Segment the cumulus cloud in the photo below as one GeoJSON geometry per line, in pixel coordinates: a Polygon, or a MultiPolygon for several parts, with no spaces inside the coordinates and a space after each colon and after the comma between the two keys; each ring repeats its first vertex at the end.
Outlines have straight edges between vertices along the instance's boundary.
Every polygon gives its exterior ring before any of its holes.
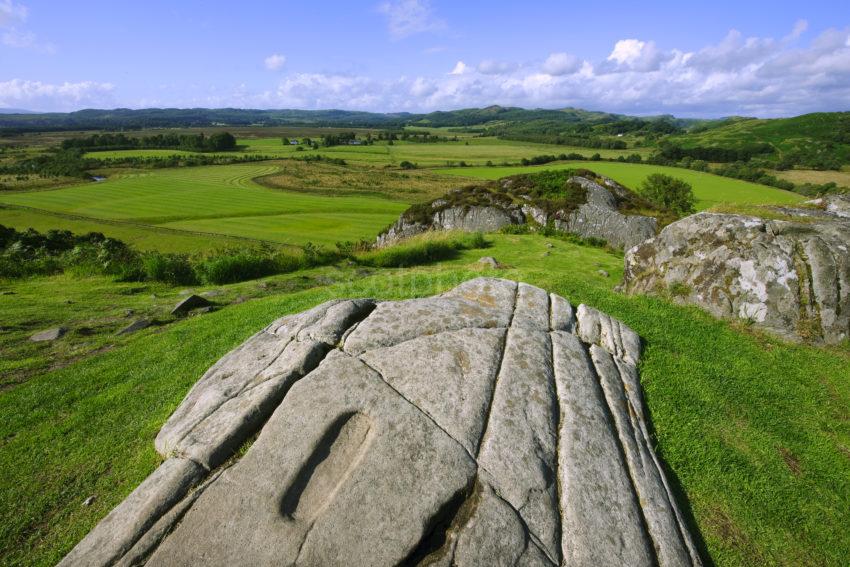
{"type": "MultiPolygon", "coordinates": [[[[593,62],[563,53],[553,53],[544,59],[520,65],[488,60],[473,66],[459,60],[450,72],[389,78],[341,73],[284,73],[274,87],[261,92],[237,85],[229,91],[221,89],[202,98],[174,101],[162,101],[162,105],[233,106],[260,108],[337,108],[380,111],[422,111],[492,105],[554,108],[572,106],[635,114],[673,113],[682,116],[715,116],[734,115],[777,116],[824,110],[850,110],[850,28],[825,30],[817,36],[786,39],[803,28],[798,24],[783,38],[746,37],[735,29],[711,44],[695,50],[662,49],[649,39],[620,40],[612,45],[608,56],[593,62]]],[[[91,83],[52,85],[19,81],[0,83],[0,106],[46,109],[106,105],[112,94],[110,85],[91,83]]]]}
{"type": "Polygon", "coordinates": [[[517,64],[509,62],[488,59],[480,62],[477,68],[478,72],[487,75],[503,75],[512,72],[517,68],[517,64]]]}
{"type": "Polygon", "coordinates": [[[55,84],[17,79],[13,79],[5,82],[0,82],[0,107],[6,107],[25,108],[37,110],[71,110],[87,107],[103,107],[113,105],[113,98],[114,84],[86,81],[73,83],[69,82],[55,84]]]}
{"type": "Polygon", "coordinates": [[[402,39],[415,34],[443,30],[446,26],[445,22],[436,16],[428,0],[391,0],[378,5],[378,11],[386,16],[389,35],[394,39],[402,39]]]}
{"type": "Polygon", "coordinates": [[[468,73],[473,70],[462,61],[458,61],[454,67],[449,73],[449,75],[462,75],[468,73]]]}
{"type": "Polygon", "coordinates": [[[577,57],[573,55],[565,53],[551,53],[545,61],[542,68],[545,73],[555,76],[559,76],[577,72],[582,67],[582,61],[577,57]]]}
{"type": "Polygon", "coordinates": [[[716,116],[738,114],[769,116],[796,114],[809,111],[846,109],[850,98],[850,29],[825,31],[803,46],[780,39],[745,37],[734,29],[714,44],[693,51],[660,49],[653,41],[633,39],[616,42],[606,59],[594,63],[563,53],[553,53],[540,64],[518,65],[486,60],[473,67],[459,60],[450,73],[440,76],[420,76],[390,80],[334,75],[296,75],[285,80],[277,91],[252,104],[303,106],[307,108],[342,107],[381,111],[405,110],[420,111],[499,104],[532,107],[555,107],[572,106],[640,114],[670,113],[695,116],[716,116]]]}
{"type": "Polygon", "coordinates": [[[279,54],[272,54],[264,59],[264,63],[265,67],[269,70],[276,71],[280,69],[285,65],[286,61],[286,56],[279,54]]]}
{"type": "Polygon", "coordinates": [[[600,71],[616,71],[628,70],[644,72],[655,71],[659,69],[662,63],[672,58],[672,54],[663,52],[651,41],[643,41],[636,39],[626,39],[617,41],[605,64],[599,66],[600,71]]]}

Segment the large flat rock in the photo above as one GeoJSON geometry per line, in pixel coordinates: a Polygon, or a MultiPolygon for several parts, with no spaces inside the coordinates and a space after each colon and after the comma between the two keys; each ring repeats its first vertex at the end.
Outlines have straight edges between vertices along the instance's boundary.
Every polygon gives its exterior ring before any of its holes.
{"type": "Polygon", "coordinates": [[[637,565],[700,565],[700,560],[652,446],[636,365],[640,355],[640,337],[618,320],[530,285],[479,277],[437,297],[394,302],[334,301],[276,321],[215,364],[194,386],[160,432],[155,445],[167,460],[66,556],[62,565],[460,565],[637,565]]]}

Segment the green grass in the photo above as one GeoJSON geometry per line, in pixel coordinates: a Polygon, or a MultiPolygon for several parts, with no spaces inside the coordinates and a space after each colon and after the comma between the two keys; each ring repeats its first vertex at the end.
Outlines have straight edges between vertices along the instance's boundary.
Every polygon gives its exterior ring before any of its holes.
{"type": "MultiPolygon", "coordinates": [[[[69,215],[78,215],[90,223],[102,219],[206,233],[205,238],[223,234],[249,237],[289,244],[302,244],[320,239],[324,243],[373,237],[382,228],[394,220],[406,207],[405,202],[367,195],[330,196],[305,192],[283,192],[258,185],[251,178],[276,172],[279,166],[267,163],[151,170],[115,176],[103,182],[80,185],[59,190],[0,194],[0,202],[69,215]]],[[[163,232],[163,244],[167,246],[168,234],[163,232]]]]}
{"type": "Polygon", "coordinates": [[[702,132],[690,133],[669,138],[670,140],[685,147],[706,146],[715,146],[729,148],[740,148],[756,143],[767,143],[776,149],[776,158],[788,152],[808,148],[816,148],[836,157],[843,162],[850,162],[850,143],[834,143],[837,134],[842,127],[845,133],[850,123],[850,113],[832,113],[814,113],[789,118],[775,119],[757,119],[753,118],[733,120],[728,123],[702,132]]]}
{"type": "Polygon", "coordinates": [[[486,179],[497,179],[508,175],[537,172],[549,169],[584,168],[612,178],[630,188],[637,189],[646,177],[654,173],[663,173],[684,180],[692,185],[697,202],[696,206],[699,211],[724,203],[756,204],[790,204],[802,202],[806,198],[791,192],[753,183],[686,169],[653,165],[604,162],[570,162],[550,165],[523,167],[448,168],[435,170],[436,173],[486,179]]]}
{"type": "Polygon", "coordinates": [[[0,224],[14,228],[20,231],[33,228],[41,232],[57,228],[63,228],[78,234],[84,234],[88,232],[100,232],[107,236],[121,240],[141,250],[158,250],[164,252],[189,253],[199,252],[237,245],[246,241],[209,234],[198,234],[122,222],[111,222],[94,219],[77,218],[33,210],[5,208],[0,204],[0,224]]]}
{"type": "MultiPolygon", "coordinates": [[[[391,146],[384,142],[377,142],[373,145],[320,147],[317,151],[304,148],[302,152],[290,145],[284,146],[279,138],[241,138],[236,142],[243,148],[237,152],[229,152],[220,155],[263,155],[277,158],[302,157],[313,154],[319,154],[335,158],[344,159],[349,163],[365,165],[398,165],[403,161],[410,161],[422,166],[445,166],[447,161],[464,161],[469,164],[484,165],[488,160],[498,164],[504,161],[511,163],[543,154],[578,153],[588,156],[598,153],[607,159],[634,153],[648,155],[651,151],[646,148],[634,148],[626,150],[609,150],[503,140],[492,137],[463,137],[459,136],[458,142],[421,143],[397,141],[391,146]]],[[[127,150],[91,152],[86,156],[98,158],[141,157],[163,157],[173,155],[188,155],[192,153],[176,150],[127,150]]],[[[440,135],[453,136],[455,135],[441,130],[440,135]]],[[[318,142],[320,135],[312,137],[318,142]]]]}
{"type": "MultiPolygon", "coordinates": [[[[716,565],[845,565],[850,552],[850,411],[850,383],[848,350],[831,350],[788,344],[712,318],[695,308],[680,307],[660,298],[624,296],[612,290],[622,276],[622,259],[605,251],[532,235],[493,235],[486,254],[511,267],[501,271],[485,270],[475,264],[482,251],[461,251],[454,260],[412,269],[359,272],[357,267],[325,268],[266,279],[278,293],[118,340],[102,340],[104,350],[0,392],[0,563],[10,565],[52,565],[157,466],[159,459],[153,449],[153,436],[190,387],[214,361],[276,317],[300,311],[333,297],[372,297],[388,299],[432,295],[482,273],[521,280],[599,308],[631,325],[646,341],[640,372],[660,451],[674,486],[688,498],[681,502],[696,523],[692,527],[716,565]],[[92,507],[80,506],[91,495],[97,496],[92,507]],[[599,268],[610,272],[610,279],[596,274],[599,268]]],[[[35,318],[46,326],[67,317],[80,322],[99,317],[103,306],[81,300],[89,293],[107,297],[111,284],[102,279],[73,280],[61,277],[2,286],[18,295],[0,295],[5,324],[22,325],[35,318]],[[81,299],[76,309],[54,314],[62,296],[81,299]]],[[[223,286],[227,299],[257,285],[223,286]]],[[[151,289],[127,296],[127,304],[144,303],[151,289]]]]}

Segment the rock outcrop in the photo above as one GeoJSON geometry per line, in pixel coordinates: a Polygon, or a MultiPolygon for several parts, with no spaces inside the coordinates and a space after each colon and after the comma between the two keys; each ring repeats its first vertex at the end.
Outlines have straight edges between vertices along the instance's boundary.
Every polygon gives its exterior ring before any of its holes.
{"type": "Polygon", "coordinates": [[[821,209],[782,210],[799,217],[799,221],[771,220],[739,215],[702,213],[685,218],[668,226],[656,237],[629,251],[625,259],[624,289],[630,292],[667,292],[680,301],[699,305],[718,317],[736,317],[788,338],[835,344],[850,337],[850,220],[821,209]]]}
{"type": "Polygon", "coordinates": [[[558,208],[559,199],[554,194],[548,199],[534,199],[515,182],[518,176],[505,178],[490,192],[475,188],[466,203],[453,205],[449,199],[438,199],[429,204],[413,208],[415,215],[406,212],[396,222],[377,238],[377,246],[384,246],[405,238],[431,230],[453,230],[493,232],[512,224],[534,223],[538,225],[550,225],[558,230],[585,237],[605,240],[609,245],[626,250],[654,236],[657,230],[657,220],[653,217],[621,213],[622,204],[636,201],[636,195],[611,179],[603,176],[591,176],[575,175],[566,180],[566,184],[573,184],[581,189],[582,198],[567,208],[558,208]]]}
{"type": "Polygon", "coordinates": [[[165,462],[66,556],[61,565],[514,565],[697,565],[701,563],[652,445],[636,367],[640,352],[640,338],[622,323],[582,304],[576,310],[564,299],[527,284],[480,277],[439,296],[398,302],[334,301],[276,321],[215,364],[192,389],[155,439],[165,462]],[[239,450],[257,431],[259,435],[246,451],[239,450]]]}

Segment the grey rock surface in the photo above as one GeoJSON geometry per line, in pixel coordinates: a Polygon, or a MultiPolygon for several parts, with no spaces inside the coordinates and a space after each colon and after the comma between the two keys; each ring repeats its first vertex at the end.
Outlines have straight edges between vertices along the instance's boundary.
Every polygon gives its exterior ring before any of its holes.
{"type": "Polygon", "coordinates": [[[171,312],[172,315],[179,316],[184,315],[194,309],[205,307],[211,305],[209,301],[203,297],[197,295],[191,294],[184,299],[177,303],[171,312]]]}
{"type": "Polygon", "coordinates": [[[276,321],[220,360],[196,384],[159,433],[155,447],[167,460],[65,557],[60,565],[455,565],[462,566],[497,565],[700,565],[700,560],[651,444],[636,366],[640,353],[640,338],[624,324],[584,305],[574,309],[566,299],[527,284],[479,277],[439,296],[397,302],[333,301],[276,321]],[[257,439],[244,451],[236,450],[255,434],[257,439]]]}
{"type": "Polygon", "coordinates": [[[548,212],[541,208],[530,204],[503,206],[480,206],[452,207],[436,211],[427,222],[408,220],[404,215],[384,233],[378,236],[376,244],[382,247],[402,239],[432,230],[453,230],[495,232],[507,225],[533,222],[545,226],[551,222],[557,230],[582,236],[602,239],[612,246],[626,250],[654,236],[657,231],[657,220],[653,217],[637,215],[625,215],[617,211],[617,200],[629,191],[609,178],[602,177],[603,185],[585,177],[575,176],[568,180],[583,187],[587,195],[587,201],[576,209],[568,212],[563,210],[548,212]]]}
{"type": "Polygon", "coordinates": [[[138,319],[120,330],[117,334],[119,335],[130,334],[144,329],[149,327],[152,323],[152,321],[148,319],[138,319]]]}
{"type": "Polygon", "coordinates": [[[698,213],[669,225],[656,237],[629,251],[625,259],[624,289],[630,292],[668,292],[679,301],[699,305],[717,317],[739,318],[787,338],[836,344],[850,336],[850,221],[836,214],[795,222],[729,214],[698,213]]]}
{"type": "Polygon", "coordinates": [[[503,266],[493,257],[489,256],[484,256],[479,259],[477,263],[491,269],[498,269],[503,266]]]}
{"type": "Polygon", "coordinates": [[[30,336],[30,341],[37,342],[47,342],[59,339],[67,333],[67,328],[63,327],[57,327],[38,332],[30,336]]]}

